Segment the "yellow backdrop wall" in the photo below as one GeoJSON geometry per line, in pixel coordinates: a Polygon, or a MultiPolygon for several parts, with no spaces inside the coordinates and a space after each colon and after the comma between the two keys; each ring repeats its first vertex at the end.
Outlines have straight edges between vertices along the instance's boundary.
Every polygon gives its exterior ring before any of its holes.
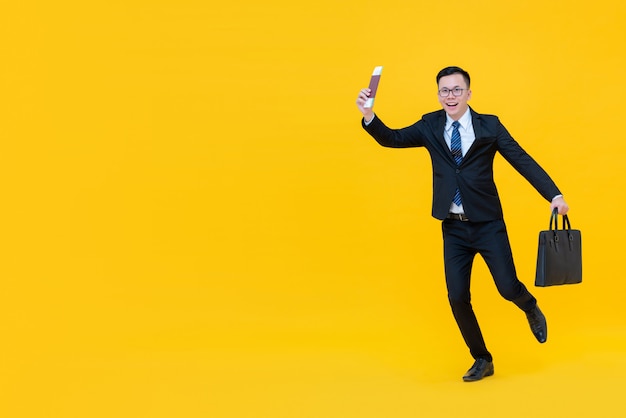
{"type": "MultiPolygon", "coordinates": [[[[64,1],[26,1],[3,4],[0,15],[1,83],[0,117],[2,198],[0,415],[10,417],[369,417],[449,416],[470,402],[487,403],[496,416],[514,416],[509,407],[538,389],[559,385],[571,401],[540,403],[545,416],[571,411],[597,417],[598,408],[614,412],[620,379],[626,369],[621,230],[621,209],[626,206],[621,141],[626,6],[620,0],[528,2],[317,1],[306,3],[281,1],[64,1]],[[571,207],[570,220],[583,234],[584,284],[573,287],[534,290],[550,323],[550,343],[537,346],[519,312],[498,296],[482,260],[475,265],[473,297],[484,332],[498,362],[495,378],[469,388],[458,382],[470,360],[448,309],[443,278],[440,223],[430,217],[431,179],[429,158],[424,149],[394,150],[381,148],[360,128],[355,99],[375,65],[385,65],[375,109],[389,125],[402,128],[437,107],[435,74],[446,65],[460,65],[472,74],[472,106],[480,112],[497,114],[513,135],[555,179],[571,207]]],[[[532,288],[538,231],[548,227],[549,205],[501,158],[496,159],[496,174],[520,278],[532,288]]]]}

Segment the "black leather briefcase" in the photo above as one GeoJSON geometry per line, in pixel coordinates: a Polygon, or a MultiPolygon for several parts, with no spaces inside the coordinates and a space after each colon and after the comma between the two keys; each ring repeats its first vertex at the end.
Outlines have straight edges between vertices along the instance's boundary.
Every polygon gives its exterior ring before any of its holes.
{"type": "Polygon", "coordinates": [[[581,231],[572,229],[567,215],[563,215],[562,229],[558,230],[558,212],[555,208],[550,219],[550,229],[546,231],[540,231],[539,238],[535,286],[543,287],[557,285],[582,283],[582,262],[581,231]]]}

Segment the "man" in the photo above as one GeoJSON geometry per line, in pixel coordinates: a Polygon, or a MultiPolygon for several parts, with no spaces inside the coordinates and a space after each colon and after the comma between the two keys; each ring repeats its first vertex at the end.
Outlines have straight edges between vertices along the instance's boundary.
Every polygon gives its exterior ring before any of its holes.
{"type": "Polygon", "coordinates": [[[511,136],[496,116],[477,113],[467,105],[471,95],[469,73],[458,67],[446,67],[437,74],[438,96],[442,109],[425,115],[413,125],[400,129],[389,129],[365,104],[371,92],[368,88],[360,90],[356,103],[363,116],[362,126],[381,146],[398,148],[411,147],[425,147],[430,154],[433,170],[433,189],[432,216],[442,221],[445,273],[449,301],[457,324],[475,362],[463,377],[464,381],[477,381],[494,373],[493,359],[486,346],[470,301],[470,280],[473,258],[480,253],[488,266],[500,294],[525,312],[532,332],[540,343],[547,341],[547,323],[534,298],[517,277],[498,193],[493,178],[493,160],[497,151],[550,203],[550,210],[556,209],[563,216],[569,209],[558,188],[548,175],[520,146],[511,136]]]}

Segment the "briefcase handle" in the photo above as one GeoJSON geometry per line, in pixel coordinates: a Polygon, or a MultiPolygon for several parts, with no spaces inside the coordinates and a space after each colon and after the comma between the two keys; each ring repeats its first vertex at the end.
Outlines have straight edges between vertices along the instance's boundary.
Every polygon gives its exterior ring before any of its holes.
{"type": "MultiPolygon", "coordinates": [[[[558,209],[554,207],[550,220],[550,230],[558,230],[558,209]],[[554,223],[554,227],[553,229],[553,225],[554,223]]],[[[565,230],[567,224],[567,231],[571,230],[571,227],[569,219],[567,215],[563,215],[562,218],[563,218],[562,223],[562,229],[565,230]]]]}

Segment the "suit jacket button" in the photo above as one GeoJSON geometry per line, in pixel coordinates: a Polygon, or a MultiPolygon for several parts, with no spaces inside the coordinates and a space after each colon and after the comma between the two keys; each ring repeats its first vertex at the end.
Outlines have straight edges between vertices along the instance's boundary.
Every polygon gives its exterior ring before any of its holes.
{"type": "Polygon", "coordinates": [[[456,172],[457,174],[461,172],[460,171],[459,169],[456,169],[456,172]]]}

